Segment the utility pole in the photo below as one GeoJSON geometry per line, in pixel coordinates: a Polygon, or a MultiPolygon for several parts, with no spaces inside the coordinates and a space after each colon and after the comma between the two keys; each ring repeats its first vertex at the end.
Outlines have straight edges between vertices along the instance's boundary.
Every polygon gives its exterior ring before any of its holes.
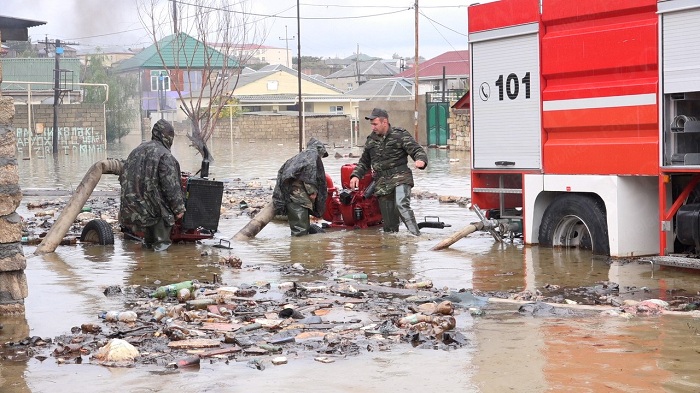
{"type": "Polygon", "coordinates": [[[418,66],[419,48],[419,28],[418,23],[419,13],[418,0],[415,0],[415,43],[414,66],[414,137],[417,142],[418,140],[418,104],[419,96],[418,92],[419,74],[418,66]]]}
{"type": "Polygon", "coordinates": [[[176,36],[178,33],[178,25],[177,20],[178,22],[177,11],[177,7],[176,0],[172,0],[172,4],[173,24],[173,31],[176,36]]]}
{"type": "Polygon", "coordinates": [[[284,40],[285,41],[286,51],[286,63],[285,65],[291,68],[291,64],[289,61],[289,44],[288,46],[289,41],[294,40],[295,36],[290,37],[292,38],[288,38],[287,25],[285,25],[285,38],[279,37],[280,40],[284,40]]]}
{"type": "MultiPolygon", "coordinates": [[[[60,84],[61,75],[60,62],[60,57],[64,51],[60,40],[56,39],[54,43],[55,48],[55,52],[54,56],[55,60],[54,77],[54,88],[53,111],[53,120],[52,151],[55,157],[58,152],[58,111],[60,98],[62,90],[60,84]]],[[[49,43],[47,38],[43,43],[48,47],[49,43]]],[[[62,44],[71,45],[76,45],[77,43],[65,43],[62,44]]]]}
{"type": "Polygon", "coordinates": [[[298,54],[297,58],[298,86],[298,105],[299,117],[298,121],[299,125],[299,152],[303,151],[304,130],[303,128],[304,124],[303,113],[302,87],[301,68],[301,49],[300,26],[300,4],[299,0],[296,1],[297,8],[297,38],[298,54]]]}
{"type": "Polygon", "coordinates": [[[53,114],[53,141],[52,151],[55,158],[58,152],[58,106],[60,95],[60,66],[59,62],[60,56],[63,52],[63,48],[61,47],[61,43],[59,39],[55,39],[55,52],[54,87],[53,114]]]}
{"type": "Polygon", "coordinates": [[[357,87],[359,87],[360,83],[360,75],[359,58],[360,52],[359,48],[359,44],[358,42],[357,47],[355,62],[355,66],[356,76],[357,87]]]}

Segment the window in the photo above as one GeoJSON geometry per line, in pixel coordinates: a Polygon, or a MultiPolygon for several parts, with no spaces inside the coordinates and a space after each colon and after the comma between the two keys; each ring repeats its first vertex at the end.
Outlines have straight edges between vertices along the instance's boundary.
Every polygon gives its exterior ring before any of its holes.
{"type": "Polygon", "coordinates": [[[267,90],[270,91],[277,91],[278,89],[278,81],[277,81],[272,80],[267,82],[267,90]]]}
{"type": "Polygon", "coordinates": [[[328,111],[332,114],[343,114],[343,106],[330,106],[330,111],[328,111]]]}
{"type": "Polygon", "coordinates": [[[150,74],[151,76],[151,91],[170,91],[170,79],[167,71],[163,70],[151,70],[150,74]]]}

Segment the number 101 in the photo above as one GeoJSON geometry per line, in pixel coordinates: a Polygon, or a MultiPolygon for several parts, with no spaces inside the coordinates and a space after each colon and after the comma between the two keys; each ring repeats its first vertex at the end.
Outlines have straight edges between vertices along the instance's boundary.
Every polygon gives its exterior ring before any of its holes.
{"type": "MultiPolygon", "coordinates": [[[[514,100],[518,97],[521,83],[525,86],[525,98],[528,99],[530,98],[530,72],[527,72],[520,82],[515,73],[510,73],[507,77],[505,83],[505,88],[507,96],[510,100],[514,100]]],[[[504,78],[501,74],[495,83],[499,89],[499,99],[501,102],[504,98],[504,78]]]]}

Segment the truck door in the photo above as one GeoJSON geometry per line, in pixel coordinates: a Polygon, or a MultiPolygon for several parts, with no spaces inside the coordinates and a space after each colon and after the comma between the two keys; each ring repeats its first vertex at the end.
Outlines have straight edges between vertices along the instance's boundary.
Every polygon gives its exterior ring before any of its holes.
{"type": "Polygon", "coordinates": [[[539,25],[535,23],[473,33],[469,35],[472,70],[473,108],[472,112],[473,164],[474,169],[541,169],[541,148],[540,81],[540,48],[538,38],[539,25]]]}

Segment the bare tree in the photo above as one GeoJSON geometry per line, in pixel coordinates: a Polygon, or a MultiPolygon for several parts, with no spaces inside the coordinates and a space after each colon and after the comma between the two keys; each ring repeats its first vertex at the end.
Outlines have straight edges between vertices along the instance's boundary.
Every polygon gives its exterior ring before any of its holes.
{"type": "Polygon", "coordinates": [[[250,60],[255,51],[241,50],[245,44],[256,43],[261,44],[260,38],[264,36],[264,26],[258,21],[253,20],[247,0],[232,2],[224,0],[144,0],[139,11],[141,22],[148,31],[161,61],[181,102],[180,108],[191,122],[191,133],[187,136],[204,159],[213,160],[206,146],[208,140],[212,137],[217,121],[226,105],[233,101],[232,96],[238,82],[241,70],[250,60]]]}

